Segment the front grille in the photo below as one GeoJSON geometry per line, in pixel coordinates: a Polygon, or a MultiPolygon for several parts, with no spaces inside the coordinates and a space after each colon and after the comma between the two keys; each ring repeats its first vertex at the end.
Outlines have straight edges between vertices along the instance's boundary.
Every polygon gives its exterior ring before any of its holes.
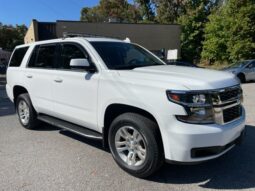
{"type": "Polygon", "coordinates": [[[227,90],[223,92],[220,92],[219,95],[220,99],[222,102],[230,100],[234,98],[237,98],[242,92],[241,93],[241,88],[237,88],[233,89],[227,90]]]}
{"type": "Polygon", "coordinates": [[[234,120],[240,117],[241,115],[242,109],[241,111],[241,106],[239,105],[229,108],[228,108],[224,110],[223,111],[223,117],[224,123],[226,123],[234,120]]]}

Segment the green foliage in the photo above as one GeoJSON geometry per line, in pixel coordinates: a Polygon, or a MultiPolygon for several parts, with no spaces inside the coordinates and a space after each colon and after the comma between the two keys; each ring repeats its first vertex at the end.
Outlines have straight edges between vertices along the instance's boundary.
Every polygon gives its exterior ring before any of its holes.
{"type": "Polygon", "coordinates": [[[108,22],[110,18],[115,19],[119,22],[124,22],[137,23],[140,19],[141,21],[141,16],[138,9],[135,6],[128,3],[127,0],[100,0],[100,1],[99,5],[91,8],[87,7],[83,8],[81,11],[81,18],[79,18],[83,21],[90,22],[108,22]]]}
{"type": "Polygon", "coordinates": [[[181,49],[182,59],[192,62],[198,62],[200,59],[200,57],[202,49],[202,43],[204,39],[204,31],[205,23],[207,22],[207,18],[210,13],[212,8],[216,6],[218,2],[217,1],[203,0],[198,0],[196,1],[190,1],[186,2],[185,7],[183,10],[184,13],[177,19],[177,22],[182,25],[181,42],[181,49]]]}
{"type": "Polygon", "coordinates": [[[179,17],[185,13],[185,9],[186,1],[176,0],[154,0],[155,5],[157,9],[157,14],[156,18],[157,22],[166,24],[171,23],[176,23],[179,17]]]}
{"type": "Polygon", "coordinates": [[[205,31],[205,40],[203,46],[202,58],[207,60],[211,62],[219,61],[221,62],[226,61],[231,62],[239,60],[254,58],[255,56],[255,4],[253,0],[229,0],[219,9],[214,11],[209,17],[209,21],[206,26],[205,31]]]}
{"type": "Polygon", "coordinates": [[[138,8],[140,9],[140,13],[142,17],[144,22],[147,23],[153,22],[155,18],[155,13],[154,13],[152,8],[152,4],[150,0],[136,0],[136,2],[137,2],[139,6],[138,8]]]}
{"type": "Polygon", "coordinates": [[[27,29],[28,28],[24,25],[16,25],[15,27],[13,26],[9,26],[0,24],[0,47],[6,50],[8,50],[12,51],[15,47],[16,46],[24,43],[24,37],[26,33],[27,29]]]}

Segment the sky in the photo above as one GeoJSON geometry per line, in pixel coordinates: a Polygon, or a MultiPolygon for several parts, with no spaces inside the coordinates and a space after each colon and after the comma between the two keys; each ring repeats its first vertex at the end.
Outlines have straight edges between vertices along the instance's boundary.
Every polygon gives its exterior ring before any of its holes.
{"type": "Polygon", "coordinates": [[[36,19],[39,21],[46,21],[67,20],[80,20],[80,11],[82,7],[91,7],[97,5],[99,2],[99,0],[0,0],[0,22],[3,24],[12,24],[10,25],[23,24],[29,26],[32,19],[36,19]]]}

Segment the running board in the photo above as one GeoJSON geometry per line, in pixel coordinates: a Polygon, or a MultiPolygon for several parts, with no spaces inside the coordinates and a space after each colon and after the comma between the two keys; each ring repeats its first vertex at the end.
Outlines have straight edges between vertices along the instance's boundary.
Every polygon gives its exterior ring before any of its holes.
{"type": "Polygon", "coordinates": [[[76,134],[78,134],[85,137],[93,139],[102,140],[102,134],[101,134],[97,132],[81,126],[77,125],[74,124],[66,121],[60,120],[62,119],[57,119],[57,118],[42,114],[39,114],[37,118],[42,121],[47,123],[65,130],[70,131],[76,134]]]}

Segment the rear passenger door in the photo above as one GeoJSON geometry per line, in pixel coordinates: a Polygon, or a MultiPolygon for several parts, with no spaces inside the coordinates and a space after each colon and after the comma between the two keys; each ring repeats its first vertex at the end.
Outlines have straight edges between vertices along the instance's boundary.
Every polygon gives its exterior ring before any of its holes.
{"type": "Polygon", "coordinates": [[[44,113],[51,115],[54,110],[54,106],[52,97],[53,79],[53,75],[56,62],[57,44],[48,44],[46,45],[39,45],[34,48],[25,72],[25,76],[26,84],[28,84],[29,89],[29,93],[33,104],[37,111],[37,112],[44,113]]]}
{"type": "Polygon", "coordinates": [[[92,73],[83,68],[74,68],[70,67],[70,63],[71,59],[86,59],[90,60],[90,57],[84,47],[76,43],[61,43],[59,48],[58,65],[54,77],[53,95],[54,103],[54,108],[55,116],[61,119],[89,128],[96,130],[97,128],[97,95],[98,89],[99,73],[97,72],[92,73]]]}

